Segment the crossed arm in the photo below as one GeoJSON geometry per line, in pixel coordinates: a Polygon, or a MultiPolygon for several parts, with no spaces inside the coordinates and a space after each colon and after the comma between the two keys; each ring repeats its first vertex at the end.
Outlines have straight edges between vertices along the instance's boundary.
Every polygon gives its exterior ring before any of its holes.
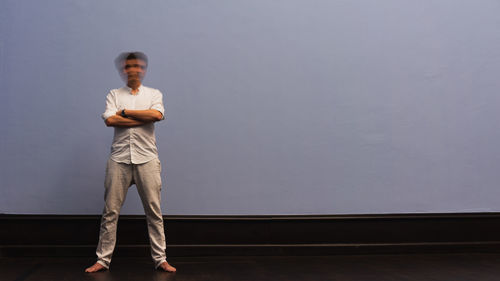
{"type": "Polygon", "coordinates": [[[121,116],[121,111],[117,111],[116,114],[106,119],[105,122],[108,127],[133,127],[142,125],[162,120],[163,116],[161,112],[157,110],[153,109],[149,109],[147,110],[125,110],[126,117],[121,116]]]}

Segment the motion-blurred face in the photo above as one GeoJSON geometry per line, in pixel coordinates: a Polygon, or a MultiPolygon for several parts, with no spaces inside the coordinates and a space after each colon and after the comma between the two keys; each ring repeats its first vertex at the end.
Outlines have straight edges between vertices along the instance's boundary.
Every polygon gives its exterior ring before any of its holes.
{"type": "Polygon", "coordinates": [[[124,62],[122,70],[122,75],[124,79],[127,83],[127,85],[132,85],[138,83],[140,83],[143,79],[146,73],[146,70],[147,66],[145,62],[145,61],[138,59],[129,59],[124,62]]]}

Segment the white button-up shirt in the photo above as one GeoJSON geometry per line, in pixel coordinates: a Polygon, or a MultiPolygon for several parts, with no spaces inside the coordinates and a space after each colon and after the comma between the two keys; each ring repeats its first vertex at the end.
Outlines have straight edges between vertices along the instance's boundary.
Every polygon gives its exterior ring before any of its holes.
{"type": "MultiPolygon", "coordinates": [[[[154,122],[134,127],[114,127],[114,134],[110,158],[116,162],[128,164],[138,164],[145,163],[158,157],[154,128],[154,122]]],[[[106,98],[106,109],[102,116],[104,120],[116,114],[116,112],[123,109],[136,110],[143,110],[154,109],[160,111],[164,117],[164,108],[162,100],[162,93],[158,90],[141,85],[137,94],[132,94],[129,86],[111,90],[106,98]]]]}

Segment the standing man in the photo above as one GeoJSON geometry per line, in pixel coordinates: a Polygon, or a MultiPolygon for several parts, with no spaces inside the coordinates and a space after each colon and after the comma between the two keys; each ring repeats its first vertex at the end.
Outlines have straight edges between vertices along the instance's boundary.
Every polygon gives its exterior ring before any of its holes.
{"type": "Polygon", "coordinates": [[[143,86],[141,82],[145,75],[148,62],[146,55],[140,52],[133,52],[129,53],[123,53],[114,61],[127,86],[109,91],[106,100],[106,109],[102,116],[108,127],[114,127],[114,135],[110,157],[107,163],[105,182],[105,204],[101,222],[99,242],[96,252],[98,261],[84,272],[94,272],[109,269],[116,241],[117,221],[129,187],[134,183],[139,193],[146,216],[152,256],[156,268],[169,272],[173,272],[177,270],[167,262],[165,252],[166,246],[162,215],[160,206],[161,194],[161,166],[158,156],[153,123],[164,119],[164,110],[161,91],[143,86]]]}

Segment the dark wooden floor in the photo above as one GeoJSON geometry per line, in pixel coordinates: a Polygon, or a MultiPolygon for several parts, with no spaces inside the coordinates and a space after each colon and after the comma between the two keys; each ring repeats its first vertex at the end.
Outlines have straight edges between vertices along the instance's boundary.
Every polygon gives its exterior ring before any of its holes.
{"type": "Polygon", "coordinates": [[[153,270],[152,262],[147,258],[115,258],[110,271],[88,274],[83,272],[85,267],[92,264],[94,260],[89,258],[0,258],[0,280],[24,281],[61,280],[88,280],[105,281],[148,280],[163,281],[172,280],[183,281],[194,280],[198,281],[209,280],[219,281],[234,280],[240,281],[249,280],[255,281],[264,280],[287,280],[291,281],[302,280],[320,281],[325,280],[336,280],[347,281],[356,280],[371,281],[380,280],[419,281],[434,280],[445,281],[449,280],[458,281],[462,280],[475,281],[500,280],[500,254],[418,254],[413,255],[386,255],[295,257],[225,257],[173,258],[168,261],[178,268],[178,272],[173,274],[153,270]]]}

